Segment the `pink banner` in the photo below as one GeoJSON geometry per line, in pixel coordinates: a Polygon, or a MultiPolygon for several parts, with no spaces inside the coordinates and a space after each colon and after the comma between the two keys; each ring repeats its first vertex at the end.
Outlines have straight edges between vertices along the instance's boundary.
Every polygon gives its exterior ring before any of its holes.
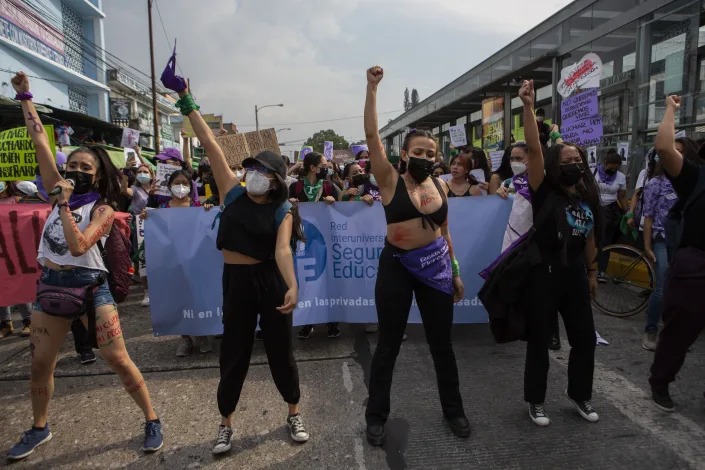
{"type": "MultiPolygon", "coordinates": [[[[36,285],[41,269],[36,260],[37,256],[37,250],[44,225],[51,208],[49,204],[9,204],[0,206],[0,306],[6,306],[35,301],[36,285]]],[[[129,214],[125,213],[117,213],[116,218],[118,225],[123,232],[129,233],[127,221],[129,214]]]]}

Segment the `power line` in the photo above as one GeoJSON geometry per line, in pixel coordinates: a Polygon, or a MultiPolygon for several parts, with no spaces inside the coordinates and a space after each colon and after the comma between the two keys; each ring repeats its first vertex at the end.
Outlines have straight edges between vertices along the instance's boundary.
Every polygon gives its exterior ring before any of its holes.
{"type": "MultiPolygon", "coordinates": [[[[75,85],[71,83],[65,82],[58,80],[50,79],[37,76],[28,74],[26,74],[28,78],[33,78],[56,83],[74,86],[78,86],[83,87],[82,85],[75,85]]],[[[18,73],[15,71],[3,68],[0,68],[0,71],[5,72],[7,72],[13,74],[18,73]]]]}
{"type": "MultiPolygon", "coordinates": [[[[159,8],[157,0],[154,0],[154,4],[156,8],[161,25],[164,33],[168,48],[171,48],[171,43],[164,24],[159,8]]],[[[184,75],[182,70],[181,70],[180,66],[177,61],[177,67],[182,76],[184,75]]]]}
{"type": "MultiPolygon", "coordinates": [[[[269,123],[265,125],[275,126],[294,125],[300,125],[320,123],[339,121],[353,119],[363,118],[364,114],[359,116],[354,116],[335,118],[328,119],[322,120],[301,122],[279,123],[269,123]]],[[[391,111],[377,113],[378,115],[382,115],[400,112],[404,110],[395,110],[391,111]]],[[[255,124],[238,124],[238,126],[243,127],[255,127],[255,124]]],[[[260,128],[261,126],[264,124],[260,124],[260,128]]]]}

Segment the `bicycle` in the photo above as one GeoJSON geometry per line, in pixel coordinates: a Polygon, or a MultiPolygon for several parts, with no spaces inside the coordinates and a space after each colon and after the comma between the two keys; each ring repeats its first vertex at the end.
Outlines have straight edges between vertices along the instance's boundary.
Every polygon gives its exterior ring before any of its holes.
{"type": "Polygon", "coordinates": [[[623,244],[615,244],[604,247],[603,253],[609,253],[609,260],[604,278],[599,278],[600,284],[597,296],[592,299],[592,304],[603,313],[607,315],[622,318],[630,317],[639,313],[646,309],[653,288],[654,276],[654,269],[651,262],[647,257],[646,253],[632,246],[623,244]]]}

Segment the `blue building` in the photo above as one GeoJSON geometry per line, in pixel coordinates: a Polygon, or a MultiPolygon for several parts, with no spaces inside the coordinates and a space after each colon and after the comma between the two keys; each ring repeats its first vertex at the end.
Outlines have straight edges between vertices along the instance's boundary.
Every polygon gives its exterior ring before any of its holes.
{"type": "Polygon", "coordinates": [[[15,71],[21,70],[32,76],[41,78],[30,78],[34,101],[56,109],[88,115],[103,121],[110,121],[109,100],[109,89],[106,85],[106,73],[103,23],[105,16],[102,10],[102,0],[0,0],[0,95],[10,99],[15,97],[10,81],[15,71]]]}

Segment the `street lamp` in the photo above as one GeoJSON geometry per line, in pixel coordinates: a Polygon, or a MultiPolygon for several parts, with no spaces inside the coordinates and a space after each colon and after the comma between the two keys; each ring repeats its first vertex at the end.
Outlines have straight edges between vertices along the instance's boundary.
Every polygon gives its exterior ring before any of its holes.
{"type": "Polygon", "coordinates": [[[271,105],[267,105],[261,106],[255,105],[256,128],[257,132],[259,130],[258,113],[259,110],[269,107],[282,107],[285,105],[281,104],[273,104],[271,105]]]}

